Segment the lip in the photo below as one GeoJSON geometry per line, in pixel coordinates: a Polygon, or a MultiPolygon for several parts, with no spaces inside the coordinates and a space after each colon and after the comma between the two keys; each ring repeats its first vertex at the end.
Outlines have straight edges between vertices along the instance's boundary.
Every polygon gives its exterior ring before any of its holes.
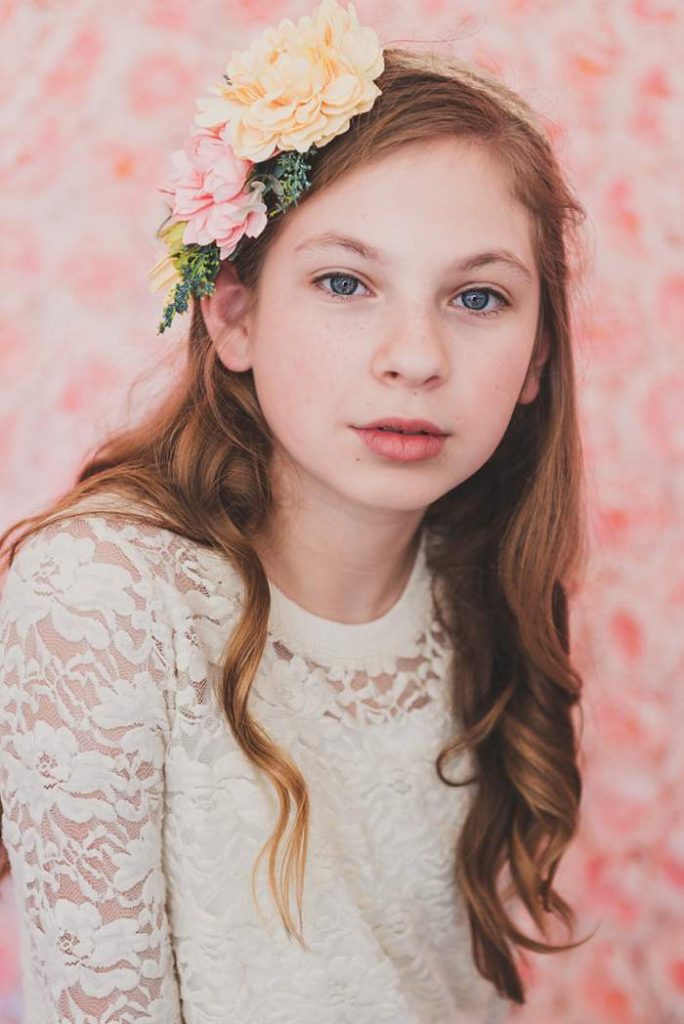
{"type": "Polygon", "coordinates": [[[406,419],[395,417],[388,417],[390,418],[379,419],[355,428],[364,430],[384,427],[388,427],[397,430],[416,432],[423,431],[432,435],[442,436],[447,436],[446,432],[441,430],[437,425],[429,421],[420,419],[406,419]]]}
{"type": "Polygon", "coordinates": [[[418,434],[404,434],[387,430],[372,428],[353,428],[368,448],[380,457],[394,462],[409,463],[432,459],[441,453],[446,443],[446,436],[432,433],[418,434]]]}

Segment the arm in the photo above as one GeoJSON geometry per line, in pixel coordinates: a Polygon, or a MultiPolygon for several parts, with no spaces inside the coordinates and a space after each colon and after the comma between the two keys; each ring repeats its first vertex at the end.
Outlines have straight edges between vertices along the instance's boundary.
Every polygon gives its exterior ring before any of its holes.
{"type": "Polygon", "coordinates": [[[181,1009],[165,907],[165,880],[162,869],[163,766],[168,727],[165,693],[173,673],[163,659],[149,573],[131,538],[99,517],[82,517],[43,528],[23,545],[8,573],[0,605],[0,796],[3,806],[3,838],[8,848],[15,890],[28,950],[24,991],[42,1024],[78,1024],[115,1021],[119,1024],[181,1024],[181,1009]]]}

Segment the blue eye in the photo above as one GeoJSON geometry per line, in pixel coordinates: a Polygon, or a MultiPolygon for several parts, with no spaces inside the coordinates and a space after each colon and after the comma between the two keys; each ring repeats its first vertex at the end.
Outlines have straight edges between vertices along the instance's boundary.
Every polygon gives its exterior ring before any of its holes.
{"type": "Polygon", "coordinates": [[[342,298],[353,293],[353,284],[350,288],[349,283],[352,282],[361,283],[359,279],[353,275],[339,272],[331,272],[315,279],[314,284],[327,280],[331,280],[331,288],[333,280],[346,282],[345,287],[340,291],[332,291],[327,293],[337,297],[342,297],[342,298]]]}
{"type": "MultiPolygon", "coordinates": [[[[469,288],[460,293],[457,297],[466,296],[477,296],[473,307],[465,305],[461,307],[472,316],[482,318],[496,315],[511,304],[498,290],[487,287],[480,288],[469,288]],[[483,308],[492,296],[500,302],[498,307],[491,309],[483,308]]],[[[343,300],[356,295],[355,286],[362,283],[359,278],[352,274],[340,272],[329,272],[313,280],[314,285],[320,287],[322,282],[329,281],[332,291],[326,288],[321,289],[333,298],[343,300]],[[334,282],[342,282],[341,290],[335,290],[334,282]]]]}
{"type": "Polygon", "coordinates": [[[458,297],[463,296],[479,296],[473,309],[467,305],[463,307],[471,314],[477,316],[491,316],[499,313],[510,304],[506,298],[500,293],[494,289],[486,287],[481,288],[470,288],[460,293],[458,297]],[[496,308],[492,309],[484,309],[481,297],[484,297],[484,305],[490,297],[494,297],[499,300],[500,305],[496,308]]]}

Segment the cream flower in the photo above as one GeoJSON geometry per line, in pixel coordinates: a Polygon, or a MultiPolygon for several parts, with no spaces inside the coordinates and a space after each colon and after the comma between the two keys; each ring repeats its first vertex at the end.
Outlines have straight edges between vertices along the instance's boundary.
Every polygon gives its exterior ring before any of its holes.
{"type": "Polygon", "coordinates": [[[256,163],[267,159],[279,151],[295,150],[305,153],[313,143],[320,147],[347,130],[354,115],[368,111],[381,91],[372,81],[384,71],[384,60],[376,33],[370,28],[359,26],[353,2],[346,11],[333,0],[323,0],[312,15],[301,16],[296,25],[289,19],[283,19],[276,28],[268,27],[248,50],[233,55],[226,68],[227,81],[209,88],[216,96],[196,101],[200,110],[195,119],[198,125],[213,128],[226,126],[226,132],[236,156],[256,163]]]}

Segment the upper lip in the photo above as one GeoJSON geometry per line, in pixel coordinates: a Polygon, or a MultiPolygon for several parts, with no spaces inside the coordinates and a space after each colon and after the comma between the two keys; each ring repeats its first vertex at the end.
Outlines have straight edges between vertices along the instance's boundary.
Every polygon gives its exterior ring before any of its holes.
{"type": "Polygon", "coordinates": [[[396,417],[390,417],[376,420],[358,427],[357,429],[366,429],[382,427],[388,427],[408,431],[424,431],[431,434],[444,435],[447,433],[430,421],[419,419],[404,419],[396,417]]]}

